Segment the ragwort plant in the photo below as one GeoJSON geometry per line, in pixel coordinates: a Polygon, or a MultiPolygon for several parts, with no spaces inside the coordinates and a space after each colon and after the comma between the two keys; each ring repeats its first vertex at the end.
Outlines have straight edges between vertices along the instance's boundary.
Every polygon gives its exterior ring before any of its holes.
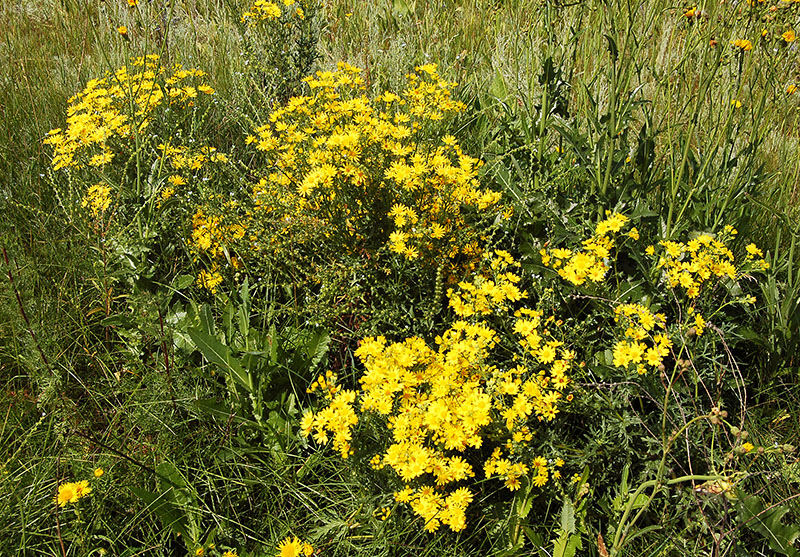
{"type": "Polygon", "coordinates": [[[317,48],[319,37],[319,19],[322,6],[318,0],[287,0],[276,2],[265,0],[256,0],[242,13],[239,25],[243,48],[247,58],[248,72],[262,98],[269,103],[277,101],[285,102],[292,96],[303,93],[303,84],[299,79],[311,73],[318,56],[317,48]]]}
{"type": "MultiPolygon", "coordinates": [[[[336,71],[319,72],[305,80],[310,92],[273,108],[265,124],[257,127],[247,139],[255,154],[249,170],[259,178],[240,199],[198,207],[189,244],[210,261],[213,280],[203,282],[211,290],[218,283],[216,262],[233,253],[249,274],[273,277],[291,289],[294,303],[313,305],[312,297],[323,295],[321,304],[332,305],[327,295],[344,297],[336,281],[355,281],[355,300],[340,300],[341,306],[367,319],[398,304],[408,305],[447,279],[456,280],[480,259],[481,226],[499,213],[500,194],[482,186],[477,178],[481,162],[465,154],[451,135],[440,137],[440,122],[450,114],[464,110],[465,106],[450,97],[453,84],[442,79],[433,65],[419,66],[400,93],[386,91],[374,98],[368,97],[360,69],[341,63],[336,71]],[[393,282],[399,291],[384,290],[393,282]],[[360,297],[365,303],[353,307],[360,297]],[[232,242],[230,231],[237,226],[232,242]]],[[[440,295],[428,302],[435,314],[440,295]]]]}
{"type": "MultiPolygon", "coordinates": [[[[627,447],[620,464],[632,469],[638,488],[629,493],[627,479],[622,479],[615,501],[600,501],[613,521],[608,529],[610,554],[617,554],[639,535],[634,527],[640,521],[659,520],[655,515],[647,518],[654,500],[669,486],[691,481],[698,494],[714,493],[710,501],[697,496],[670,510],[665,500],[663,513],[687,513],[692,523],[714,533],[709,544],[717,548],[738,542],[731,525],[732,505],[717,505],[718,497],[736,500],[748,485],[747,464],[738,458],[754,449],[740,434],[748,420],[747,383],[737,361],[737,323],[756,300],[754,275],[769,268],[760,249],[750,243],[736,257],[729,247],[738,232],[730,225],[718,233],[696,233],[684,241],[658,240],[629,226],[628,218],[616,213],[598,225],[593,236],[581,242],[579,247],[549,247],[541,251],[542,265],[553,269],[574,291],[558,287],[576,319],[597,322],[597,333],[585,335],[580,343],[590,349],[581,355],[587,363],[575,372],[576,401],[596,401],[582,406],[581,410],[597,413],[598,423],[615,424],[614,416],[601,408],[609,404],[619,413],[629,406],[636,420],[621,416],[617,426],[636,443],[627,447]],[[605,239],[610,230],[618,234],[616,242],[605,239]],[[631,451],[640,452],[638,461],[631,460],[631,451]]],[[[575,427],[574,417],[565,417],[564,437],[589,435],[576,455],[600,485],[615,481],[591,463],[603,453],[602,459],[617,458],[607,449],[592,455],[592,437],[608,437],[601,426],[575,427]]],[[[642,532],[656,528],[650,523],[642,532]]]]}
{"type": "Polygon", "coordinates": [[[340,387],[335,376],[320,376],[309,389],[323,391],[329,402],[318,412],[307,411],[301,422],[302,433],[323,444],[332,438],[334,446],[346,460],[353,454],[353,429],[360,418],[377,420],[383,433],[382,446],[369,461],[376,470],[389,468],[402,486],[393,495],[397,502],[409,505],[429,533],[444,525],[457,532],[466,529],[466,510],[477,494],[469,486],[481,466],[484,477],[498,479],[512,492],[521,488],[521,478],[529,475],[533,484],[540,487],[561,478],[562,459],[545,459],[532,444],[534,423],[554,421],[561,403],[572,398],[562,393],[570,383],[568,373],[576,354],[548,332],[540,311],[523,307],[513,308],[528,295],[516,285],[521,278],[513,271],[518,265],[508,252],[498,251],[485,257],[486,269],[448,292],[450,304],[459,319],[435,339],[435,348],[416,336],[392,344],[383,337],[367,337],[355,352],[365,369],[358,391],[340,387]],[[510,344],[489,324],[492,317],[512,326],[516,343],[510,344]],[[497,352],[511,351],[498,361],[497,352]]]}
{"type": "MultiPolygon", "coordinates": [[[[587,451],[586,423],[607,421],[610,409],[597,404],[598,388],[637,385],[625,395],[640,421],[625,434],[653,438],[657,448],[641,454],[638,463],[623,455],[634,472],[631,492],[625,479],[621,494],[609,508],[611,523],[600,532],[608,535],[610,554],[617,555],[638,537],[636,528],[652,529],[650,507],[668,487],[686,483],[734,500],[748,477],[741,457],[754,449],[742,435],[746,407],[742,377],[726,343],[733,308],[751,305],[755,299],[740,289],[746,279],[768,267],[759,248],[750,243],[738,259],[726,244],[737,234],[731,226],[717,234],[700,234],[684,242],[663,239],[650,246],[625,215],[611,212],[579,246],[542,248],[542,266],[556,272],[542,279],[564,298],[550,296],[534,281],[533,307],[526,307],[529,297],[519,265],[508,252],[496,251],[473,277],[447,292],[455,321],[431,346],[417,336],[393,343],[380,336],[363,339],[356,353],[364,370],[356,390],[340,384],[335,374],[321,375],[308,389],[325,395],[321,409],[304,413],[301,432],[323,444],[330,442],[343,458],[367,458],[374,469],[389,471],[395,502],[408,505],[430,533],[443,525],[454,531],[465,530],[470,504],[487,504],[486,480],[497,479],[520,500],[507,508],[512,532],[528,531],[530,540],[541,544],[541,537],[518,512],[521,501],[536,505],[546,518],[552,511],[548,497],[564,501],[584,524],[562,539],[556,531],[554,542],[563,548],[570,538],[572,551],[581,546],[580,538],[599,517],[591,486],[619,479],[605,458],[587,451]],[[577,338],[557,316],[570,313],[567,303],[570,298],[590,301],[578,318],[599,324],[595,334],[577,338]],[[364,427],[379,432],[377,446],[361,446],[364,427]],[[658,294],[641,297],[642,290],[628,287],[633,282],[649,283],[658,294]],[[684,456],[677,448],[681,442],[689,448],[684,456]],[[638,265],[620,265],[634,257],[638,265]]],[[[696,514],[707,529],[719,528],[715,543],[734,539],[719,519],[732,511],[695,498],[696,514]]],[[[496,545],[518,553],[524,545],[516,533],[496,545]]]]}
{"type": "Polygon", "coordinates": [[[54,178],[66,209],[77,224],[82,222],[98,236],[103,268],[117,280],[141,283],[148,280],[164,281],[173,270],[176,260],[185,259],[180,233],[195,198],[210,194],[210,175],[224,174],[219,168],[229,162],[228,157],[212,146],[203,144],[200,131],[213,105],[214,90],[208,83],[204,71],[179,65],[165,67],[157,54],[134,58],[130,64],[88,82],[83,90],[69,100],[65,127],[51,130],[44,142],[52,148],[54,178]]]}

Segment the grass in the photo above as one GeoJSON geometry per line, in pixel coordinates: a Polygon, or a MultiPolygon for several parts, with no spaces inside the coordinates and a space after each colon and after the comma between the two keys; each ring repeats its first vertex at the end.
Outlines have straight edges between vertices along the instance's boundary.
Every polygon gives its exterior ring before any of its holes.
{"type": "MultiPolygon", "coordinates": [[[[197,403],[221,398],[208,365],[180,350],[176,332],[162,326],[158,301],[149,306],[125,284],[110,281],[94,243],[50,167],[50,153],[42,141],[49,130],[63,124],[67,100],[89,80],[122,65],[133,53],[160,52],[166,60],[204,69],[212,76],[223,116],[205,126],[208,142],[224,149],[240,149],[252,123],[264,121],[270,106],[247,68],[239,16],[243,7],[234,0],[144,1],[134,11],[121,1],[65,0],[47,3],[17,0],[0,5],[0,245],[8,255],[0,282],[0,480],[7,495],[0,502],[0,541],[17,555],[121,555],[185,555],[191,551],[175,524],[220,547],[239,548],[240,555],[268,555],[289,532],[315,540],[324,555],[437,555],[499,554],[512,520],[500,505],[471,520],[466,533],[429,537],[388,498],[365,466],[342,467],[337,456],[300,440],[296,433],[297,409],[275,408],[277,429],[270,436],[238,426],[197,403]],[[80,515],[52,504],[58,482],[90,476],[97,466],[106,470],[80,515]],[[127,333],[103,321],[123,307],[135,324],[127,333]],[[384,505],[394,509],[386,523],[377,516],[384,505]],[[130,487],[156,494],[149,502],[130,487]],[[128,40],[116,32],[120,24],[129,27],[128,40]]],[[[800,27],[797,3],[776,2],[774,13],[759,5],[708,3],[697,18],[684,16],[687,7],[657,0],[570,3],[396,0],[379,2],[329,0],[322,8],[318,68],[331,68],[339,59],[363,68],[369,89],[398,88],[414,65],[435,61],[446,78],[458,82],[457,94],[470,108],[453,129],[467,152],[487,160],[485,180],[516,188],[522,198],[547,190],[558,170],[574,165],[586,178],[590,213],[611,209],[642,213],[668,237],[732,224],[772,253],[778,273],[757,310],[764,346],[775,356],[746,372],[755,404],[748,427],[760,444],[800,442],[797,418],[797,303],[798,256],[795,252],[800,174],[799,94],[787,95],[787,86],[800,82],[797,45],[779,38],[787,27],[800,27]],[[753,50],[732,49],[731,40],[752,38],[753,50]]],[[[764,458],[752,491],[788,514],[784,524],[797,524],[797,461],[775,455],[764,458]]],[[[627,555],[724,555],[724,547],[681,546],[673,532],[695,532],[682,523],[679,501],[660,510],[668,529],[637,540],[627,555]]],[[[584,533],[584,555],[601,555],[594,530],[584,533]]],[[[756,535],[752,555],[768,554],[776,548],[756,535]]],[[[537,531],[555,532],[559,524],[530,519],[537,531]]],[[[595,518],[598,530],[612,523],[612,511],[595,518]]]]}

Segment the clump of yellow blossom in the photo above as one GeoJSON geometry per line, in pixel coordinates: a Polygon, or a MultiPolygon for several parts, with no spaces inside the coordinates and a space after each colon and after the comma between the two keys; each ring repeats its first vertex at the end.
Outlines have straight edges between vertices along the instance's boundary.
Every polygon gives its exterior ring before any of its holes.
{"type": "Polygon", "coordinates": [[[314,552],[313,546],[310,544],[301,540],[295,536],[288,536],[279,543],[276,557],[310,557],[314,552]]]}
{"type": "Polygon", "coordinates": [[[77,482],[70,482],[64,483],[58,486],[58,491],[55,499],[58,505],[62,507],[66,506],[69,503],[76,503],[82,498],[90,494],[92,490],[87,480],[82,480],[77,482]]]}
{"type": "Polygon", "coordinates": [[[752,50],[753,46],[751,41],[744,39],[737,39],[730,43],[743,51],[748,51],[752,50]]]}
{"type": "MultiPolygon", "coordinates": [[[[516,287],[520,280],[520,276],[510,271],[498,272],[495,280],[477,274],[471,282],[463,281],[458,284],[458,292],[451,288],[447,293],[450,305],[459,317],[470,317],[474,315],[488,315],[499,309],[507,310],[507,304],[517,302],[526,297],[527,293],[516,287]]],[[[507,251],[498,250],[494,259],[491,263],[493,269],[497,269],[501,266],[506,267],[519,267],[519,263],[515,262],[507,251]]]]}
{"type": "MultiPolygon", "coordinates": [[[[176,108],[188,105],[203,85],[195,86],[195,80],[206,76],[205,72],[195,69],[185,69],[178,65],[169,70],[161,64],[159,56],[151,54],[134,60],[130,71],[126,65],[101,78],[90,80],[82,91],[69,99],[65,129],[58,128],[50,131],[43,143],[53,146],[53,169],[70,168],[101,167],[113,161],[118,151],[123,148],[131,152],[135,149],[131,144],[135,127],[141,133],[147,128],[157,107],[168,104],[176,108]]],[[[128,31],[122,26],[119,31],[124,35],[128,31]]]]}
{"type": "Polygon", "coordinates": [[[249,25],[254,25],[260,22],[273,20],[281,17],[281,10],[277,3],[266,0],[256,0],[250,8],[244,12],[241,19],[249,25]]]}
{"type": "Polygon", "coordinates": [[[769,267],[761,251],[753,244],[747,245],[745,258],[742,268],[737,269],[732,252],[725,243],[734,237],[736,231],[732,228],[728,227],[716,238],[709,234],[700,234],[687,242],[663,241],[659,243],[659,250],[653,250],[653,255],[658,257],[658,267],[663,268],[669,287],[683,289],[689,299],[698,298],[706,285],[712,286],[721,279],[737,280],[745,272],[765,270],[769,267]]]}
{"type": "Polygon", "coordinates": [[[522,307],[514,312],[513,332],[518,339],[516,365],[502,368],[491,363],[493,350],[501,339],[496,331],[479,318],[511,314],[512,304],[528,297],[515,286],[519,279],[511,270],[518,265],[508,252],[498,250],[487,262],[487,270],[447,293],[458,318],[430,347],[422,338],[412,337],[392,344],[383,337],[364,338],[355,354],[365,368],[358,393],[333,386],[333,374],[318,378],[311,387],[326,392],[327,406],[316,413],[307,410],[301,422],[301,432],[323,444],[333,435],[335,448],[347,459],[351,451],[352,428],[358,421],[357,408],[384,423],[389,435],[388,446],[369,461],[373,469],[391,468],[406,487],[395,494],[396,501],[409,505],[424,521],[424,528],[431,533],[444,525],[457,532],[466,528],[466,509],[475,496],[468,486],[456,486],[476,476],[472,465],[464,457],[490,443],[500,443],[483,467],[486,478],[499,478],[512,492],[520,487],[520,479],[534,469],[533,484],[541,487],[551,478],[561,477],[549,473],[546,460],[538,456],[530,467],[522,457],[533,438],[530,424],[554,420],[564,389],[569,383],[568,372],[576,355],[551,336],[541,312],[522,307]]]}
{"type": "Polygon", "coordinates": [[[666,328],[666,317],[662,314],[655,314],[641,304],[629,303],[620,305],[615,308],[615,321],[624,333],[623,338],[616,343],[613,350],[613,366],[627,369],[632,365],[639,374],[645,374],[648,368],[658,368],[669,354],[672,343],[668,336],[663,332],[666,328]],[[656,333],[659,328],[662,332],[656,333]]]}
{"type": "Polygon", "coordinates": [[[89,187],[82,201],[82,207],[90,209],[92,217],[96,218],[104,213],[110,205],[111,201],[111,189],[107,184],[99,183],[89,187]]]}
{"type": "MultiPolygon", "coordinates": [[[[603,281],[610,267],[609,261],[612,251],[616,245],[616,236],[627,224],[629,220],[624,214],[608,212],[605,219],[598,223],[593,236],[583,241],[583,248],[574,251],[566,248],[544,249],[540,251],[543,264],[556,270],[561,277],[575,285],[583,285],[586,281],[598,283],[603,281]]],[[[636,240],[640,235],[634,227],[626,235],[636,240]]]]}
{"type": "Polygon", "coordinates": [[[306,79],[311,94],[294,97],[271,113],[267,123],[257,128],[246,141],[264,156],[266,173],[253,188],[255,249],[279,254],[286,239],[310,238],[308,230],[321,231],[318,240],[341,252],[360,252],[384,247],[407,260],[438,264],[442,258],[475,257],[478,253],[478,234],[465,221],[467,211],[488,212],[499,203],[500,193],[481,186],[477,178],[482,162],[465,154],[451,135],[432,142],[426,135],[432,126],[446,116],[464,110],[464,105],[450,98],[453,84],[442,79],[434,65],[419,66],[408,78],[406,88],[400,92],[387,91],[372,99],[364,95],[365,83],[360,69],[341,62],[336,71],[321,71],[306,79]]]}
{"type": "Polygon", "coordinates": [[[199,273],[196,281],[197,285],[215,294],[218,286],[223,282],[223,278],[217,267],[213,267],[209,270],[202,269],[199,273]]]}

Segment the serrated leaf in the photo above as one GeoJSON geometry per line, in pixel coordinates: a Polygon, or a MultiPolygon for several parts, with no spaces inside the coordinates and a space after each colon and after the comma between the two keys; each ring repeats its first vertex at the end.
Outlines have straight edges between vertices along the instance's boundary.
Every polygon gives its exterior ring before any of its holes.
{"type": "Polygon", "coordinates": [[[172,287],[176,290],[182,290],[189,287],[194,283],[195,279],[192,275],[178,275],[172,282],[172,287]]]}
{"type": "Polygon", "coordinates": [[[565,500],[562,507],[561,516],[561,527],[567,534],[574,534],[576,530],[574,508],[570,500],[565,500]]]}

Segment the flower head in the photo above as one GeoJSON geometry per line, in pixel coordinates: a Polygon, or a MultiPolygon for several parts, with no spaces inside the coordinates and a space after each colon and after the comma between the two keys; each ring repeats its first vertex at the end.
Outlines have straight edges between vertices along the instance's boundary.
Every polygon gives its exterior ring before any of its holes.
{"type": "Polygon", "coordinates": [[[313,553],[313,545],[303,542],[295,536],[288,536],[279,543],[276,557],[292,557],[311,556],[313,553]]]}
{"type": "Polygon", "coordinates": [[[752,50],[752,45],[751,41],[744,39],[738,39],[731,42],[734,46],[739,48],[743,51],[748,51],[752,50]]]}
{"type": "Polygon", "coordinates": [[[76,503],[81,498],[90,494],[92,490],[87,480],[82,480],[78,482],[70,482],[59,485],[56,501],[59,506],[65,506],[69,503],[76,503]]]}

